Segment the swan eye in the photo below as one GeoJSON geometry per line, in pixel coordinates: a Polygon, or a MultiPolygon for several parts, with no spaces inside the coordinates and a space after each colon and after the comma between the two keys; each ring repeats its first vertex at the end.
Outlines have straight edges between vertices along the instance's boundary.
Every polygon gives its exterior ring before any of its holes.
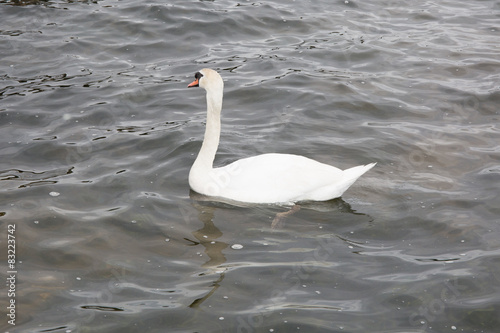
{"type": "Polygon", "coordinates": [[[195,81],[194,81],[187,86],[188,88],[195,87],[199,87],[199,81],[203,76],[203,74],[199,72],[196,72],[195,75],[195,81]]]}

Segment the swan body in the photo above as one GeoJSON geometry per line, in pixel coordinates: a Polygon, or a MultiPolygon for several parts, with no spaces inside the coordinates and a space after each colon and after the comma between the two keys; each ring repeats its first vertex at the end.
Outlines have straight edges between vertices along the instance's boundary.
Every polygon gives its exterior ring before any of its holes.
{"type": "Polygon", "coordinates": [[[300,201],[324,201],[340,197],[359,177],[373,167],[376,163],[358,166],[344,170],[299,155],[270,153],[241,159],[223,167],[213,169],[213,163],[218,146],[221,128],[220,121],[223,93],[223,80],[216,71],[209,69],[203,69],[195,74],[195,80],[188,87],[201,87],[206,90],[207,106],[207,119],[204,139],[199,153],[189,173],[189,183],[192,190],[204,195],[222,198],[247,203],[294,203],[300,201]]]}

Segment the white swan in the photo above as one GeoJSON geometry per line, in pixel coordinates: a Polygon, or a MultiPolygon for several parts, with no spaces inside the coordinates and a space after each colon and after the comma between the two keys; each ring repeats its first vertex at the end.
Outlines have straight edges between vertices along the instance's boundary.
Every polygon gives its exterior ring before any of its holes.
{"type": "Polygon", "coordinates": [[[220,117],[223,97],[223,80],[217,72],[211,69],[203,69],[195,74],[195,80],[187,87],[201,87],[206,90],[207,108],[207,118],[204,139],[199,153],[189,173],[189,183],[192,190],[201,194],[247,203],[285,203],[289,204],[301,201],[324,201],[340,197],[359,177],[373,167],[376,163],[351,168],[343,171],[335,167],[301,156],[289,154],[265,154],[241,159],[223,167],[212,168],[219,142],[221,127],[220,117]]]}

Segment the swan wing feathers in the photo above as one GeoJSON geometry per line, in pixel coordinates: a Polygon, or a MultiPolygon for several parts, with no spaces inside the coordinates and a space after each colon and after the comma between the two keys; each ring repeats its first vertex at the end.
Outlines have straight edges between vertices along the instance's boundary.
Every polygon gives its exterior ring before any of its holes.
{"type": "Polygon", "coordinates": [[[363,174],[376,164],[373,163],[365,166],[358,166],[343,171],[337,168],[299,155],[283,154],[264,154],[239,160],[220,168],[212,169],[210,188],[211,187],[210,195],[223,197],[238,201],[258,203],[287,203],[308,200],[315,200],[322,201],[339,197],[363,174]]]}

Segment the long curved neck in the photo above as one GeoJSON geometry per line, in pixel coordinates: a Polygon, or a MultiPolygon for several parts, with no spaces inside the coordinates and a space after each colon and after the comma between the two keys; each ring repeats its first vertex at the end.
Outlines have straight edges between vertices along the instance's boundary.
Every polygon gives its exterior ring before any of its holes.
{"type": "Polygon", "coordinates": [[[220,118],[222,103],[222,90],[208,90],[206,95],[207,103],[207,115],[206,126],[203,143],[199,153],[193,165],[193,168],[198,168],[207,171],[211,170],[213,167],[213,163],[219,143],[221,127],[220,118]]]}

